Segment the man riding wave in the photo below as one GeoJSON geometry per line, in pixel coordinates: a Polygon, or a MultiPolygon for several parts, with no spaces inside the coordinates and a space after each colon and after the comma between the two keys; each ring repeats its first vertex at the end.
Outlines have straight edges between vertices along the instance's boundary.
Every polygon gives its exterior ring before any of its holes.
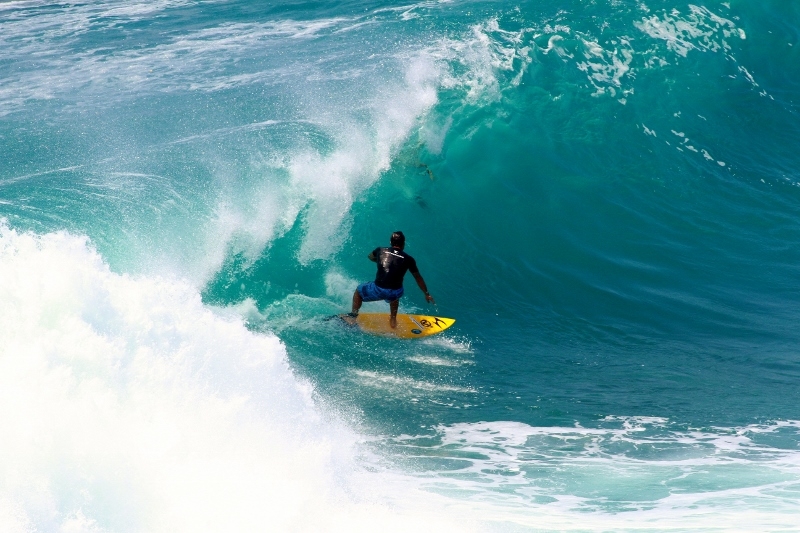
{"type": "Polygon", "coordinates": [[[426,301],[435,304],[435,300],[429,293],[425,282],[418,270],[415,259],[403,251],[405,244],[404,234],[400,231],[396,231],[391,235],[389,248],[377,248],[368,255],[369,260],[377,263],[377,272],[375,281],[359,284],[353,296],[351,317],[356,317],[363,302],[386,300],[390,305],[390,327],[395,328],[397,324],[396,317],[399,305],[399,299],[404,295],[403,279],[406,272],[410,271],[418,285],[425,295],[426,301]]]}

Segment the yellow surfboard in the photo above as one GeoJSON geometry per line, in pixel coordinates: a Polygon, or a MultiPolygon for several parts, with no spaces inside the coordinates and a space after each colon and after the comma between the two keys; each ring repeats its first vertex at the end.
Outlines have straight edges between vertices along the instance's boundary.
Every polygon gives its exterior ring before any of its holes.
{"type": "Polygon", "coordinates": [[[356,318],[346,315],[338,315],[348,323],[358,325],[363,331],[379,335],[392,336],[405,339],[410,339],[429,336],[440,333],[454,324],[456,319],[421,315],[397,314],[397,328],[391,328],[388,313],[360,313],[356,318]]]}

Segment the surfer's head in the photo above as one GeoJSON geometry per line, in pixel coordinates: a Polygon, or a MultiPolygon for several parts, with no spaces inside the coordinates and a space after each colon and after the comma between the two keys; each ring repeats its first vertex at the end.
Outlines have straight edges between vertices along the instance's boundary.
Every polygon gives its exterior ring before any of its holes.
{"type": "Polygon", "coordinates": [[[400,231],[396,231],[391,235],[390,242],[391,246],[403,249],[405,242],[405,238],[404,234],[400,231]]]}

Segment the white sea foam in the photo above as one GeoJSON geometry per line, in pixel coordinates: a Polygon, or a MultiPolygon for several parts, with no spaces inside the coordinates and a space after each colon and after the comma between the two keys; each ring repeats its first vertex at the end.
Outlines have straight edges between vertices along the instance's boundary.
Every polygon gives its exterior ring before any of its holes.
{"type": "Polygon", "coordinates": [[[0,530],[5,532],[196,531],[411,531],[433,527],[459,531],[470,526],[451,517],[433,516],[412,488],[401,497],[387,497],[382,483],[353,460],[358,436],[313,402],[311,387],[291,371],[278,338],[249,332],[238,318],[218,314],[203,305],[194,287],[180,280],[122,275],[111,272],[85,239],[61,232],[44,235],[18,233],[3,225],[0,229],[0,407],[0,530]]]}
{"type": "Polygon", "coordinates": [[[408,392],[413,390],[440,393],[474,393],[478,391],[470,387],[464,387],[441,383],[433,383],[395,375],[363,370],[353,370],[352,372],[360,383],[368,386],[403,392],[408,392]]]}
{"type": "MultiPolygon", "coordinates": [[[[732,60],[732,39],[745,39],[746,35],[733,21],[720,16],[707,8],[691,5],[684,14],[676,8],[656,14],[644,5],[640,5],[638,10],[649,14],[632,24],[651,40],[643,39],[621,33],[608,37],[608,21],[603,20],[595,29],[582,24],[577,28],[558,23],[547,23],[535,30],[527,29],[517,33],[522,44],[517,45],[517,50],[525,50],[528,57],[534,60],[527,51],[534,49],[543,56],[554,53],[564,64],[584,72],[594,96],[606,95],[617,99],[623,106],[634,93],[633,82],[639,68],[659,68],[673,63],[676,57],[687,57],[691,51],[698,51],[724,54],[725,58],[732,60]],[[665,54],[662,46],[653,46],[653,41],[664,45],[669,53],[665,54]]],[[[736,66],[754,87],[758,87],[754,78],[740,65],[736,66]]],[[[498,33],[488,34],[495,43],[496,48],[502,41],[498,33]]]]}
{"type": "MultiPolygon", "coordinates": [[[[607,92],[612,96],[616,96],[622,85],[622,80],[630,71],[633,58],[633,51],[627,39],[622,38],[614,48],[607,50],[594,41],[582,37],[584,48],[582,55],[584,60],[577,63],[577,68],[587,74],[589,80],[595,88],[595,95],[599,96],[607,92]]],[[[630,94],[630,91],[622,91],[622,95],[630,94]]]]}
{"type": "Polygon", "coordinates": [[[428,355],[415,355],[407,357],[407,360],[413,362],[426,365],[449,367],[457,367],[474,364],[474,362],[469,360],[447,358],[443,357],[428,355]]]}
{"type": "Polygon", "coordinates": [[[472,354],[473,352],[471,341],[463,339],[458,339],[453,337],[449,337],[445,335],[439,335],[441,336],[432,337],[420,340],[421,344],[439,349],[443,349],[458,354],[472,354]]]}
{"type": "Polygon", "coordinates": [[[326,293],[328,297],[334,298],[340,303],[347,304],[352,300],[354,288],[357,286],[358,282],[357,280],[348,276],[337,270],[332,270],[326,274],[325,279],[326,293]]]}
{"type": "Polygon", "coordinates": [[[689,5],[689,13],[683,16],[677,9],[670,12],[643,18],[634,25],[642,32],[651,37],[665,42],[668,49],[683,57],[687,56],[690,51],[695,50],[714,52],[723,51],[727,52],[732,49],[727,40],[732,37],[743,39],[747,37],[743,30],[737,29],[734,22],[717,15],[705,7],[689,5]]]}
{"type": "Polygon", "coordinates": [[[799,421],[785,421],[731,428],[681,429],[662,417],[607,417],[594,427],[536,427],[516,422],[480,422],[437,427],[436,438],[404,436],[390,441],[404,447],[403,460],[427,465],[421,477],[430,492],[469,500],[478,511],[495,515],[504,521],[542,530],[717,530],[760,529],[792,531],[799,506],[796,496],[800,481],[800,453],[794,448],[775,447],[764,443],[763,439],[786,431],[794,440],[800,431],[799,421]]]}
{"type": "Polygon", "coordinates": [[[503,89],[517,87],[532,61],[531,49],[524,38],[533,31],[529,27],[516,31],[503,30],[496,19],[490,19],[482,23],[471,26],[469,33],[455,38],[443,38],[416,54],[430,58],[440,69],[439,86],[443,88],[458,88],[464,91],[465,102],[476,103],[485,103],[499,100],[503,89]],[[499,75],[501,73],[514,75],[501,86],[499,75]],[[453,65],[459,65],[459,69],[454,69],[453,65]]]}

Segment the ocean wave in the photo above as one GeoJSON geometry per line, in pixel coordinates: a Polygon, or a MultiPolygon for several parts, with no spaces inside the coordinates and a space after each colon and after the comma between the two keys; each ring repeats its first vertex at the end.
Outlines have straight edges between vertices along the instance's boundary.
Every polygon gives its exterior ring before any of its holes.
{"type": "Polygon", "coordinates": [[[312,387],[289,368],[283,344],[274,336],[249,332],[235,316],[224,316],[203,305],[195,288],[180,280],[122,275],[111,272],[85,238],[61,232],[42,235],[19,233],[2,225],[0,235],[0,418],[5,436],[0,443],[0,528],[4,531],[261,531],[266,527],[280,531],[406,531],[434,524],[446,531],[470,527],[451,517],[438,516],[415,496],[413,485],[396,488],[418,503],[405,510],[389,507],[404,499],[375,486],[376,478],[358,465],[354,445],[361,439],[331,412],[314,403],[312,387]]]}

